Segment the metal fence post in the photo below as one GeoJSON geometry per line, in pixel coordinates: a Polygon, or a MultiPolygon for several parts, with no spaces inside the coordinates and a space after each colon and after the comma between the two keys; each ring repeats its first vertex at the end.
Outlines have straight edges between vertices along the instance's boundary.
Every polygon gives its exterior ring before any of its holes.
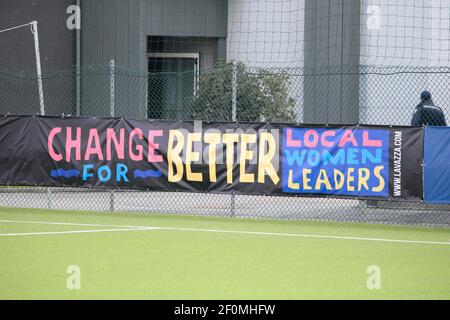
{"type": "Polygon", "coordinates": [[[47,207],[48,209],[52,209],[53,208],[52,199],[52,195],[51,188],[47,188],[47,207]]]}
{"type": "Polygon", "coordinates": [[[233,60],[232,63],[232,121],[235,122],[237,121],[237,95],[237,65],[235,60],[233,60]]]}
{"type": "Polygon", "coordinates": [[[115,116],[115,63],[114,59],[111,59],[110,62],[110,116],[113,117],[115,116]]]}
{"type": "Polygon", "coordinates": [[[231,194],[230,212],[230,214],[231,217],[235,217],[235,210],[236,212],[235,203],[235,195],[234,190],[231,194]]]}
{"type": "MultiPolygon", "coordinates": [[[[237,121],[237,65],[235,60],[233,60],[232,63],[232,115],[232,121],[235,122],[237,121]]],[[[234,217],[235,215],[235,196],[234,192],[232,192],[231,197],[231,216],[234,217]]]]}
{"type": "MultiPolygon", "coordinates": [[[[81,114],[81,69],[80,71],[81,65],[81,20],[80,20],[78,25],[76,29],[76,84],[76,116],[80,116],[81,114]]],[[[76,0],[76,5],[79,9],[80,7],[80,1],[82,0],[76,0]]],[[[81,19],[81,8],[79,11],[80,19],[81,19]]]]}
{"type": "Polygon", "coordinates": [[[39,42],[38,32],[37,21],[32,21],[31,24],[31,31],[33,35],[34,39],[35,54],[36,64],[37,77],[38,85],[39,102],[40,106],[40,115],[45,115],[44,97],[43,92],[42,74],[41,67],[40,53],[39,42]]]}
{"type": "Polygon", "coordinates": [[[115,208],[115,203],[114,190],[111,190],[109,194],[110,206],[109,210],[110,212],[114,212],[115,208]]]}

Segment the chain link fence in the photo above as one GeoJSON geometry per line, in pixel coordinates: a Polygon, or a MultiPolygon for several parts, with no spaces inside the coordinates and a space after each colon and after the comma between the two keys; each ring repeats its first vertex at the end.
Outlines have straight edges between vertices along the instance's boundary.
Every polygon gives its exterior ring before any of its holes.
{"type": "MultiPolygon", "coordinates": [[[[432,92],[435,103],[440,106],[448,119],[450,112],[450,67],[433,68],[353,66],[309,70],[301,68],[287,68],[281,69],[249,67],[241,63],[219,63],[214,68],[197,72],[137,72],[114,66],[92,66],[43,76],[45,115],[60,116],[76,115],[102,117],[112,116],[145,119],[200,120],[211,121],[277,121],[298,123],[325,124],[355,123],[385,125],[409,125],[421,91],[427,89],[432,92]]],[[[154,192],[60,188],[22,187],[0,187],[0,207],[44,208],[63,210],[116,211],[187,214],[213,216],[300,220],[316,220],[450,227],[450,206],[410,202],[374,201],[322,198],[296,197],[252,196],[225,194],[210,194],[154,192]]],[[[0,114],[39,114],[40,108],[36,76],[0,70],[0,114]]]]}
{"type": "MultiPolygon", "coordinates": [[[[353,123],[387,125],[409,125],[415,108],[420,101],[420,92],[426,89],[431,91],[434,101],[443,111],[446,117],[450,117],[450,68],[352,66],[310,69],[296,68],[257,68],[238,63],[233,70],[233,63],[218,63],[214,68],[195,73],[191,71],[175,72],[151,72],[145,73],[109,66],[91,66],[42,76],[45,106],[45,115],[59,116],[66,115],[94,116],[98,117],[121,116],[142,119],[156,119],[232,121],[234,108],[237,121],[256,121],[322,123],[353,123]]],[[[39,114],[40,110],[37,80],[35,75],[0,70],[0,114],[39,114]]]]}

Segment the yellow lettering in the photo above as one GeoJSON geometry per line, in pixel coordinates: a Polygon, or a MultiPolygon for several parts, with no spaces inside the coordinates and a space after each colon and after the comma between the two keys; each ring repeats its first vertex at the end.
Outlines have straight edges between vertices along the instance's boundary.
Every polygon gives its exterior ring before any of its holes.
{"type": "Polygon", "coordinates": [[[345,181],[345,176],[342,172],[342,171],[335,169],[334,172],[334,176],[335,188],[336,192],[337,190],[341,190],[343,188],[345,181]]]}
{"type": "Polygon", "coordinates": [[[192,170],[191,163],[200,160],[200,153],[198,152],[194,152],[193,150],[194,142],[202,140],[201,139],[201,133],[188,133],[187,141],[186,160],[186,172],[187,180],[190,181],[195,181],[199,182],[203,181],[203,178],[202,173],[196,173],[192,172],[192,170]]]}
{"type": "Polygon", "coordinates": [[[279,183],[279,178],[272,164],[272,161],[275,155],[276,149],[276,143],[273,135],[266,132],[262,132],[260,136],[259,156],[258,169],[258,183],[265,183],[265,175],[267,174],[271,179],[275,185],[279,183]],[[265,146],[267,142],[268,147],[267,150],[267,154],[265,151],[265,146]]]}
{"type": "Polygon", "coordinates": [[[182,133],[178,130],[169,130],[168,149],[167,155],[168,167],[168,182],[177,182],[181,180],[183,176],[183,165],[182,160],[180,155],[183,148],[184,142],[184,137],[182,133]],[[173,164],[175,165],[176,169],[176,173],[174,173],[173,164]],[[174,141],[176,137],[177,144],[174,147],[174,141]]]}
{"type": "Polygon", "coordinates": [[[223,142],[226,146],[226,156],[227,178],[227,183],[230,184],[233,182],[234,156],[234,144],[238,142],[239,140],[239,135],[235,133],[224,133],[223,136],[223,142]]]}
{"type": "Polygon", "coordinates": [[[254,174],[246,173],[245,169],[247,160],[251,160],[253,157],[253,151],[248,150],[248,145],[254,143],[256,143],[256,135],[254,134],[241,134],[241,142],[240,165],[240,182],[247,183],[251,183],[255,182],[255,179],[254,174]]]}
{"type": "Polygon", "coordinates": [[[381,174],[381,172],[384,168],[384,166],[376,166],[374,170],[374,175],[378,178],[380,182],[379,186],[373,188],[372,192],[380,192],[384,190],[385,186],[385,180],[381,174]]]}
{"type": "Polygon", "coordinates": [[[217,182],[216,165],[216,150],[217,146],[221,141],[221,135],[218,133],[205,133],[204,138],[205,142],[209,144],[208,156],[209,166],[209,171],[210,181],[213,182],[217,182]]]}
{"type": "Polygon", "coordinates": [[[361,191],[363,186],[364,186],[365,190],[369,190],[368,181],[370,178],[370,170],[366,168],[360,168],[358,171],[358,191],[361,191]]]}
{"type": "Polygon", "coordinates": [[[355,181],[354,172],[354,168],[348,168],[347,177],[347,190],[350,191],[355,191],[355,188],[351,183],[355,181]]]}
{"type": "Polygon", "coordinates": [[[306,190],[312,190],[312,188],[309,184],[309,182],[312,180],[307,176],[311,174],[312,170],[310,169],[303,169],[303,175],[302,173],[303,179],[303,189],[306,190]]]}
{"type": "Polygon", "coordinates": [[[293,182],[293,170],[289,170],[288,182],[288,186],[290,189],[299,190],[300,188],[300,184],[295,182],[293,182]]]}
{"type": "Polygon", "coordinates": [[[319,172],[319,173],[315,186],[316,191],[321,189],[321,185],[324,184],[327,190],[332,190],[332,187],[328,178],[327,173],[325,169],[321,169],[319,172]]]}

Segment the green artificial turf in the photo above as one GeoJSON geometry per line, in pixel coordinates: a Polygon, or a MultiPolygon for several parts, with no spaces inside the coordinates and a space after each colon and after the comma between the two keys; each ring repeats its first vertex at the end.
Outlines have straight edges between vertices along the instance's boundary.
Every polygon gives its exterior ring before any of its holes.
{"type": "Polygon", "coordinates": [[[120,213],[85,213],[79,212],[19,209],[0,209],[0,234],[17,234],[9,236],[0,236],[0,299],[265,299],[391,299],[450,299],[450,229],[441,229],[318,222],[271,221],[247,219],[217,218],[120,213]],[[65,286],[68,278],[67,268],[72,265],[80,266],[81,290],[70,290],[65,286]],[[381,272],[381,289],[368,290],[367,285],[367,267],[377,265],[381,272]],[[124,226],[145,226],[175,228],[175,230],[131,230],[114,232],[56,233],[70,231],[124,229],[124,226]],[[357,239],[318,238],[317,236],[328,236],[444,242],[449,244],[391,242],[357,239]],[[88,225],[44,224],[19,223],[10,221],[29,221],[75,223],[88,225]],[[241,232],[267,232],[273,234],[250,234],[241,232]],[[213,230],[240,231],[231,233],[217,232],[213,230]],[[24,233],[45,233],[51,234],[24,235],[24,233]],[[292,236],[292,234],[311,235],[303,237],[292,236]]]}

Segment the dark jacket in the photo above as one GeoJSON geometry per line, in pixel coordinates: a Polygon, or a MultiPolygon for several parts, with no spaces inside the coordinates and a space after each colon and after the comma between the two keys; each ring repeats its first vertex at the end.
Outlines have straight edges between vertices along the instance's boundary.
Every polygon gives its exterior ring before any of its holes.
{"type": "Polygon", "coordinates": [[[416,108],[411,121],[411,126],[446,126],[446,122],[444,114],[441,108],[435,105],[430,99],[419,104],[416,108]]]}

